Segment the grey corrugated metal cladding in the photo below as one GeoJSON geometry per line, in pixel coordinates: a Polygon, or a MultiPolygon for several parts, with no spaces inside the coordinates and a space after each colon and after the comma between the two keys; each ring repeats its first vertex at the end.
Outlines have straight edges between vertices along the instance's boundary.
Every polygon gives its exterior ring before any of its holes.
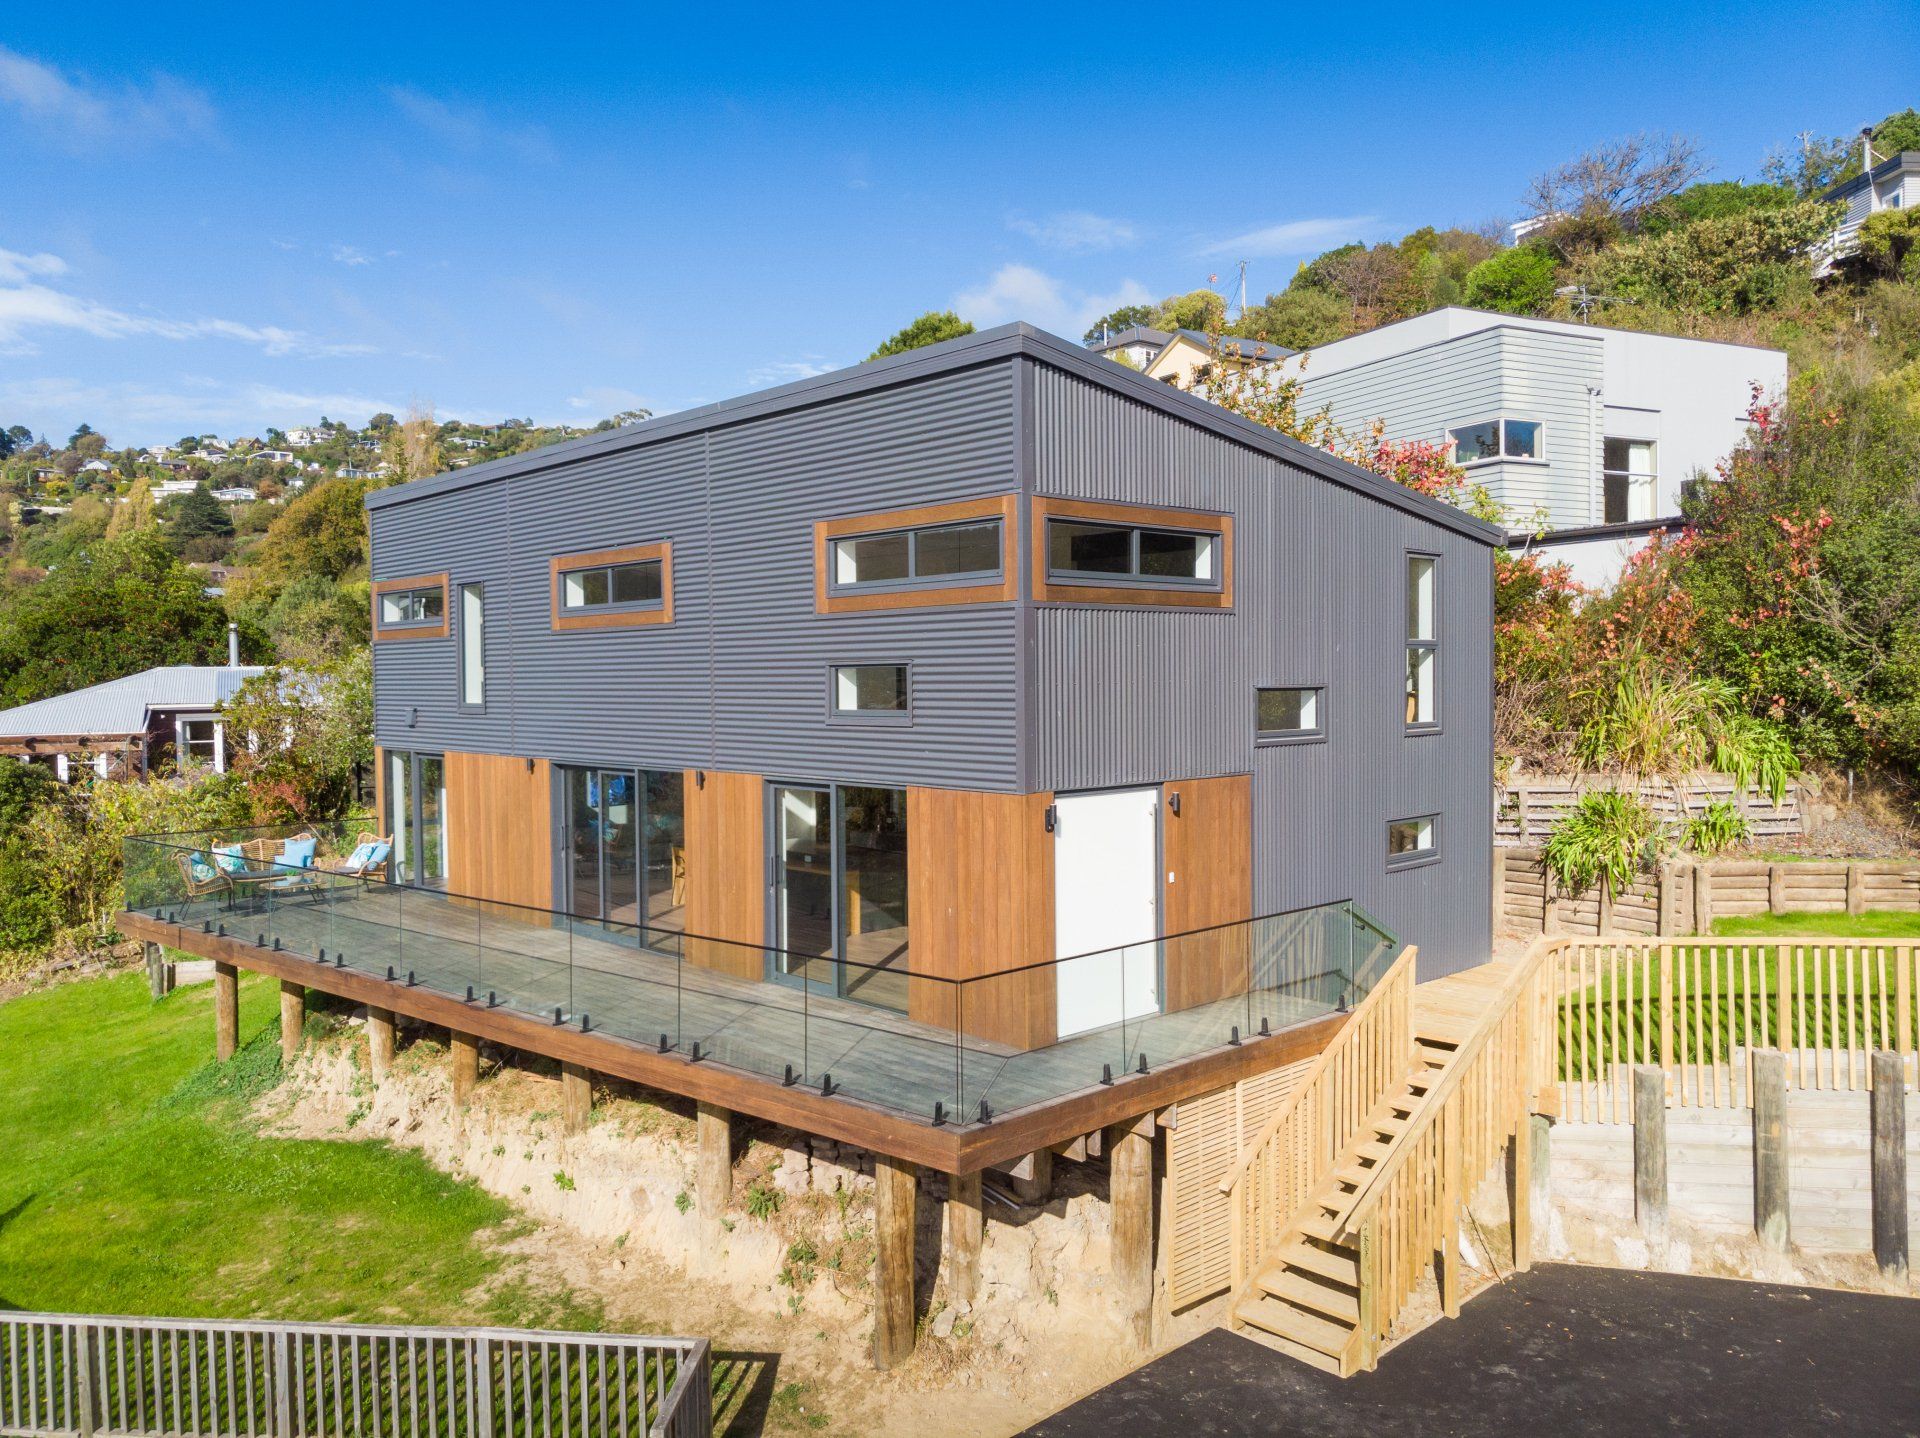
{"type": "Polygon", "coordinates": [[[484,715],[459,708],[455,638],[376,644],[376,732],[380,744],[653,766],[737,769],[779,777],[1021,791],[1098,787],[1231,773],[1253,774],[1255,904],[1262,911],[1353,897],[1421,947],[1426,975],[1484,959],[1489,939],[1491,801],[1491,553],[1500,531],[1025,326],[1011,326],[826,377],[370,495],[375,579],[448,570],[453,582],[486,584],[488,703],[484,715]],[[1224,511],[1235,515],[1235,607],[1226,613],[1012,602],[852,615],[815,613],[811,532],[815,520],[1017,492],[1224,511]],[[556,554],[663,541],[673,544],[672,624],[556,634],[549,624],[550,559],[556,554]],[[1409,737],[1402,726],[1406,551],[1440,555],[1440,732],[1409,737]],[[913,664],[912,724],[864,727],[827,720],[827,667],[860,661],[913,664]],[[1251,691],[1259,684],[1326,686],[1326,742],[1257,749],[1251,691]],[[1389,819],[1439,813],[1441,862],[1390,874],[1384,863],[1389,819]]]}

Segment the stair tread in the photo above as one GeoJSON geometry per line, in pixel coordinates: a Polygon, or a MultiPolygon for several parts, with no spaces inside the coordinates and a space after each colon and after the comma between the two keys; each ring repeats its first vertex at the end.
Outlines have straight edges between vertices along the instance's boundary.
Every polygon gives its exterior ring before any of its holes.
{"type": "Polygon", "coordinates": [[[1342,1361],[1280,1336],[1265,1331],[1251,1325],[1240,1324],[1235,1326],[1242,1337],[1303,1363],[1338,1377],[1347,1376],[1342,1361]]]}
{"type": "Polygon", "coordinates": [[[1275,1255],[1276,1260],[1288,1267],[1313,1273],[1333,1281],[1356,1287],[1358,1275],[1357,1259],[1348,1252],[1332,1252],[1296,1238],[1282,1247],[1275,1255]]]}
{"type": "Polygon", "coordinates": [[[1258,1281],[1259,1288],[1274,1298],[1290,1303],[1313,1314],[1352,1326],[1358,1324],[1359,1302],[1357,1294],[1337,1286],[1318,1281],[1302,1272],[1286,1267],[1275,1267],[1263,1272],[1258,1281]]]}
{"type": "Polygon", "coordinates": [[[1306,1311],[1278,1298],[1263,1295],[1239,1304],[1233,1312],[1241,1321],[1330,1357],[1337,1359],[1346,1348],[1354,1333],[1354,1325],[1339,1323],[1306,1311]]]}

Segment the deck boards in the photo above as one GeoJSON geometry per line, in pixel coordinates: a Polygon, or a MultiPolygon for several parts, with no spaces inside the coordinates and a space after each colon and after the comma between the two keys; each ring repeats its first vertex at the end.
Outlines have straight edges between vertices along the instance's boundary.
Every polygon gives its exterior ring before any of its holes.
{"type": "Polygon", "coordinates": [[[1435,1039],[1457,1046],[1475,1031],[1504,984],[1512,978],[1520,960],[1503,958],[1415,986],[1412,1000],[1414,1031],[1417,1037],[1435,1039]]]}

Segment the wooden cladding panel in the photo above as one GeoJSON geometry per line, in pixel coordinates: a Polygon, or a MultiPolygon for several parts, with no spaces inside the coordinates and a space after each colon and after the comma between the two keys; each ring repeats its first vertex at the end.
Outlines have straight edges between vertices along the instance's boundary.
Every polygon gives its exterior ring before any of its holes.
{"type": "Polygon", "coordinates": [[[552,557],[550,564],[550,624],[556,632],[671,624],[673,619],[673,571],[671,545],[665,542],[552,557]],[[661,567],[662,602],[659,607],[633,608],[601,608],[567,611],[562,604],[562,576],[576,570],[657,560],[661,567]]]}
{"type": "Polygon", "coordinates": [[[1005,495],[931,506],[815,522],[813,531],[816,613],[834,614],[980,603],[1010,603],[1018,593],[1018,496],[1005,495]],[[862,534],[998,518],[1001,524],[1002,575],[997,579],[935,587],[898,589],[869,593],[835,593],[829,583],[833,540],[862,534]]]}
{"type": "Polygon", "coordinates": [[[765,829],[763,780],[760,775],[689,770],[684,779],[687,870],[686,931],[709,941],[688,940],[685,951],[689,962],[754,981],[765,976],[765,829]]]}
{"type": "MultiPolygon", "coordinates": [[[[454,893],[545,911],[554,908],[551,773],[548,761],[509,756],[447,752],[445,758],[448,889],[454,893]]],[[[547,913],[522,915],[531,923],[548,923],[547,913]]],[[[515,911],[501,907],[499,914],[516,918],[515,911]]]]}
{"type": "Polygon", "coordinates": [[[912,969],[917,973],[959,980],[1023,969],[1002,979],[967,986],[957,1016],[955,987],[933,981],[910,985],[910,1018],[946,1027],[957,1023],[971,1036],[1024,1049],[1042,1047],[1055,1039],[1055,976],[1051,967],[1027,968],[1053,959],[1053,841],[1044,824],[1051,793],[1007,794],[911,787],[908,792],[912,969]]]}
{"type": "Polygon", "coordinates": [[[1040,603],[1100,604],[1223,610],[1233,608],[1234,560],[1234,524],[1233,515],[1127,504],[1036,496],[1032,502],[1030,529],[1033,598],[1040,603]],[[1219,534],[1220,588],[1170,585],[1161,589],[1140,581],[1110,585],[1057,583],[1049,580],[1048,518],[1095,520],[1134,526],[1157,526],[1219,534]]]}
{"type": "Polygon", "coordinates": [[[371,639],[374,643],[415,639],[440,639],[449,637],[451,611],[448,573],[438,573],[385,580],[373,583],[371,594],[371,639]],[[391,627],[383,627],[380,621],[380,600],[383,595],[392,592],[436,587],[440,590],[442,600],[441,615],[437,623],[391,627]]]}
{"type": "Polygon", "coordinates": [[[1236,925],[1169,944],[1165,955],[1167,1006],[1173,1012],[1245,992],[1250,952],[1250,933],[1240,922],[1252,917],[1252,816],[1250,775],[1169,782],[1162,787],[1162,845],[1167,878],[1163,888],[1163,932],[1173,934],[1236,925]],[[1173,813],[1173,797],[1179,796],[1179,814],[1173,813]]]}

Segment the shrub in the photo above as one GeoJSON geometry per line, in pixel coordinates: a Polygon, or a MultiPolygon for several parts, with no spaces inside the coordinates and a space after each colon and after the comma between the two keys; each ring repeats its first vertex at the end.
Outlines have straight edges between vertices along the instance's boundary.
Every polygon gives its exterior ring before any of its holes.
{"type": "Polygon", "coordinates": [[[763,1179],[756,1179],[747,1188],[744,1195],[744,1202],[748,1215],[754,1219],[764,1221],[769,1219],[778,1212],[781,1204],[781,1195],[763,1179]]]}
{"type": "Polygon", "coordinates": [[[1565,890],[1579,894],[1603,878],[1612,893],[1624,892],[1638,873],[1649,866],[1661,827],[1653,811],[1636,796],[1619,790],[1591,791],[1555,826],[1543,849],[1543,864],[1565,890]]]}
{"type": "Polygon", "coordinates": [[[1464,298],[1466,305],[1517,314],[1537,314],[1544,310],[1553,297],[1557,267],[1553,254],[1538,247],[1523,246],[1501,251],[1476,265],[1465,277],[1464,298]]]}
{"type": "Polygon", "coordinates": [[[1715,800],[1708,804],[1702,813],[1689,819],[1684,829],[1684,843],[1689,850],[1708,858],[1714,857],[1736,843],[1744,842],[1751,837],[1750,824],[1737,807],[1728,800],[1715,800]]]}
{"type": "Polygon", "coordinates": [[[1883,277],[1902,279],[1910,283],[1920,283],[1920,210],[1882,210],[1865,218],[1859,233],[1859,256],[1869,270],[1883,277]]]}
{"type": "Polygon", "coordinates": [[[1837,207],[1804,202],[1789,207],[1756,209],[1699,221],[1668,232],[1652,234],[1599,253],[1586,266],[1585,282],[1601,292],[1666,308],[1702,313],[1744,313],[1772,306],[1785,293],[1795,273],[1808,270],[1807,249],[1834,228],[1837,207]]]}

